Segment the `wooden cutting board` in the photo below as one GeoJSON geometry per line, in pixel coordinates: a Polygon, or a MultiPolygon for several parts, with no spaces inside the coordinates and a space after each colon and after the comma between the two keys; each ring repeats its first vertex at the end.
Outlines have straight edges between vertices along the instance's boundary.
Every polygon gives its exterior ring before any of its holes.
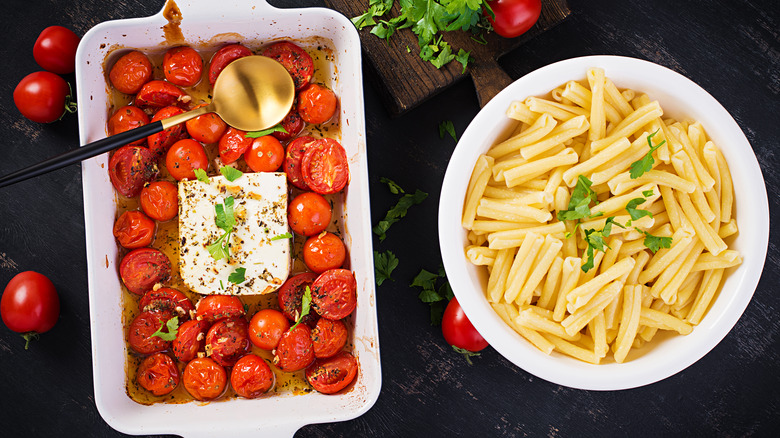
{"type": "MultiPolygon", "coordinates": [[[[542,0],[541,16],[533,28],[520,37],[508,39],[499,36],[493,32],[486,36],[487,44],[480,44],[471,39],[470,32],[457,31],[444,33],[444,38],[453,48],[454,53],[461,48],[470,52],[473,58],[464,74],[460,63],[452,62],[438,70],[434,66],[420,58],[416,35],[409,29],[403,29],[392,36],[389,43],[369,33],[370,27],[360,30],[362,48],[373,71],[366,76],[374,83],[391,115],[398,116],[413,108],[466,76],[471,76],[476,88],[480,106],[484,106],[496,94],[513,81],[501,68],[495,60],[537,35],[562,22],[571,13],[566,0],[542,0]]],[[[351,18],[361,14],[368,8],[368,0],[325,0],[328,6],[351,18]]],[[[389,16],[397,16],[399,5],[397,1],[389,16]]]]}

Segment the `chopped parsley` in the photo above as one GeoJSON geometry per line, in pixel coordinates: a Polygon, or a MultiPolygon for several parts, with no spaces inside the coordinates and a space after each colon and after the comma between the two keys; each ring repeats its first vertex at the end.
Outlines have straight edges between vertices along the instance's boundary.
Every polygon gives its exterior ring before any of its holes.
{"type": "Polygon", "coordinates": [[[237,285],[242,283],[246,280],[245,276],[246,270],[246,268],[240,267],[236,268],[234,272],[229,275],[228,280],[229,282],[237,285]]]}
{"type": "Polygon", "coordinates": [[[166,341],[172,341],[176,338],[178,330],[178,316],[174,316],[166,322],[161,324],[160,328],[154,333],[150,336],[156,336],[166,341]],[[167,332],[163,332],[163,327],[167,327],[167,332]]]}
{"type": "Polygon", "coordinates": [[[390,226],[397,222],[406,215],[409,208],[413,205],[419,204],[427,198],[428,194],[417,189],[414,194],[404,194],[398,201],[396,205],[387,212],[385,218],[378,223],[373,229],[374,234],[378,235],[381,242],[386,238],[386,233],[390,226]]]}
{"type": "Polygon", "coordinates": [[[586,219],[592,217],[602,216],[602,212],[595,215],[591,214],[590,203],[598,204],[596,192],[591,189],[592,181],[583,175],[579,175],[577,182],[573,191],[566,210],[558,211],[557,216],[558,220],[562,221],[586,219]]]}
{"type": "Polygon", "coordinates": [[[388,187],[392,194],[402,194],[406,192],[398,185],[398,184],[391,180],[387,178],[381,176],[380,181],[380,182],[388,185],[388,187]]]}
{"type": "Polygon", "coordinates": [[[247,132],[244,136],[246,138],[257,138],[269,135],[276,132],[288,133],[282,125],[281,123],[269,128],[264,130],[247,132]]]}
{"type": "Polygon", "coordinates": [[[209,178],[204,170],[199,168],[197,168],[193,170],[196,177],[198,181],[206,183],[209,183],[209,178]]]}
{"type": "Polygon", "coordinates": [[[291,331],[302,322],[303,318],[308,315],[310,311],[311,301],[312,300],[311,295],[311,291],[309,286],[306,286],[304,294],[302,297],[302,306],[301,313],[295,324],[289,329],[291,331]]]}
{"type": "Polygon", "coordinates": [[[392,271],[399,265],[399,261],[391,251],[385,251],[384,254],[374,250],[375,276],[377,285],[381,286],[384,281],[388,279],[394,281],[391,277],[392,271]]]}
{"type": "Polygon", "coordinates": [[[274,241],[278,240],[289,239],[293,237],[293,236],[291,233],[287,232],[270,238],[270,241],[274,241]]]}
{"type": "Polygon", "coordinates": [[[647,136],[647,141],[650,148],[649,152],[642,158],[632,163],[630,167],[630,176],[632,179],[636,179],[645,173],[651,170],[655,161],[652,155],[654,151],[664,144],[667,140],[664,140],[654,146],[652,143],[652,137],[657,134],[658,130],[647,136]]]}
{"type": "Polygon", "coordinates": [[[450,299],[454,297],[452,290],[447,280],[443,267],[440,267],[437,275],[424,269],[414,278],[411,284],[412,287],[418,287],[422,289],[418,296],[419,299],[430,306],[430,315],[431,325],[436,326],[440,325],[444,311],[450,299]]]}
{"type": "Polygon", "coordinates": [[[234,198],[231,196],[225,199],[224,204],[215,204],[215,214],[216,212],[215,222],[217,226],[225,232],[213,243],[207,246],[207,250],[216,261],[225,258],[230,259],[230,247],[229,240],[236,222],[233,208],[234,204],[234,198]]]}
{"type": "Polygon", "coordinates": [[[449,134],[457,143],[457,138],[453,122],[449,120],[447,120],[440,123],[438,129],[439,127],[439,135],[442,140],[445,136],[445,134],[449,134]]]}
{"type": "Polygon", "coordinates": [[[220,171],[225,177],[228,181],[232,182],[239,178],[243,175],[243,172],[235,168],[228,166],[224,166],[220,168],[220,171]]]}

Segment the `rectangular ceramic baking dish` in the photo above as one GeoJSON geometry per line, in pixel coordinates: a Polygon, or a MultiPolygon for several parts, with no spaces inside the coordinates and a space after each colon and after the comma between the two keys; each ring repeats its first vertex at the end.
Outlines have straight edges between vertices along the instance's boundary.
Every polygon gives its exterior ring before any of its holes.
{"type": "Polygon", "coordinates": [[[302,395],[279,394],[253,400],[239,399],[202,403],[140,405],[126,395],[124,328],[122,322],[122,295],[118,271],[118,251],[112,232],[116,211],[115,194],[107,172],[108,153],[82,163],[95,401],[100,414],[111,427],[128,434],[175,434],[187,437],[240,435],[290,436],[303,425],[352,419],[366,412],[376,401],[381,385],[371,234],[360,45],[357,31],[347,18],[331,10],[319,8],[295,9],[276,9],[264,1],[234,0],[179,0],[175,5],[169,0],[164,9],[151,17],[104,22],[91,29],[83,38],[78,49],[76,74],[78,95],[80,140],[82,145],[105,137],[109,103],[104,65],[113,49],[128,47],[156,51],[182,44],[206,46],[238,41],[267,42],[284,39],[304,41],[317,37],[333,42],[332,85],[340,101],[341,139],[349,160],[351,179],[345,193],[345,242],[348,248],[349,262],[358,282],[358,305],[354,314],[353,351],[360,364],[357,380],[351,390],[330,396],[313,392],[302,395]],[[180,24],[172,24],[165,18],[178,7],[180,24]]]}

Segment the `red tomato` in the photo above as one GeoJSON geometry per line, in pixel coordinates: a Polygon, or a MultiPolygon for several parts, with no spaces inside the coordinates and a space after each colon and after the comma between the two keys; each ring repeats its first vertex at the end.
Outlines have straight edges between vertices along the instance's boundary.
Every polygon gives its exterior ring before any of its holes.
{"type": "Polygon", "coordinates": [[[206,333],[209,327],[209,323],[204,320],[189,320],[179,326],[176,338],[173,340],[171,345],[174,356],[180,361],[185,363],[191,361],[197,357],[198,352],[205,352],[205,343],[206,333]]]}
{"type": "Polygon", "coordinates": [[[262,50],[262,55],[275,59],[285,67],[292,77],[296,90],[300,90],[310,82],[314,69],[313,61],[310,55],[300,47],[290,42],[283,41],[270,45],[262,50]]]}
{"type": "Polygon", "coordinates": [[[72,112],[70,98],[70,89],[68,83],[58,75],[47,71],[41,71],[32,73],[24,77],[15,88],[13,94],[14,103],[22,115],[32,121],[40,123],[49,123],[60,119],[67,111],[72,112]]]}
{"type": "Polygon", "coordinates": [[[138,51],[131,51],[120,58],[112,67],[109,73],[109,79],[114,88],[125,94],[136,94],[141,90],[142,86],[151,80],[152,76],[152,65],[148,58],[142,53],[138,51]]]}
{"type": "Polygon", "coordinates": [[[269,391],[275,382],[275,378],[274,374],[266,362],[261,358],[253,354],[247,354],[238,360],[231,372],[230,380],[231,384],[237,395],[250,399],[255,398],[269,391]]]}
{"type": "Polygon", "coordinates": [[[174,317],[171,312],[163,311],[149,311],[138,314],[129,325],[127,340],[132,349],[141,354],[150,354],[162,351],[166,349],[170,346],[170,341],[165,340],[159,336],[154,336],[154,333],[161,329],[167,333],[166,322],[174,317]]]}
{"type": "Polygon", "coordinates": [[[192,180],[196,179],[194,169],[198,169],[207,170],[209,162],[208,157],[202,145],[198,142],[191,139],[183,139],[173,144],[166,154],[166,166],[169,173],[177,180],[188,179],[192,180]]]}
{"type": "Polygon", "coordinates": [[[295,197],[290,203],[288,210],[288,221],[292,230],[297,233],[306,236],[311,236],[321,233],[330,223],[332,214],[332,210],[331,206],[326,199],[317,193],[309,192],[305,192],[295,197]]]}
{"type": "Polygon", "coordinates": [[[176,86],[168,82],[159,80],[153,80],[144,84],[138,92],[135,99],[135,105],[142,108],[161,108],[174,105],[186,105],[191,98],[186,93],[176,86]]]}
{"type": "Polygon", "coordinates": [[[311,286],[312,296],[312,308],[321,316],[331,319],[337,320],[349,316],[355,308],[357,303],[356,291],[357,285],[354,275],[351,271],[344,269],[331,269],[319,275],[311,286]]]}
{"type": "Polygon", "coordinates": [[[248,336],[248,322],[242,317],[235,317],[221,319],[214,323],[209,330],[206,336],[206,341],[205,350],[207,355],[219,364],[226,367],[233,366],[239,358],[250,351],[250,342],[248,336]]]}
{"type": "Polygon", "coordinates": [[[114,187],[121,195],[129,198],[138,195],[146,183],[153,179],[158,174],[158,169],[154,155],[147,148],[140,146],[123,146],[114,152],[109,161],[109,177],[114,187]]]}
{"type": "Polygon", "coordinates": [[[316,84],[311,84],[297,94],[298,100],[297,110],[303,120],[308,123],[315,124],[321,124],[326,122],[334,116],[338,102],[335,93],[331,90],[323,86],[316,84]]]}
{"type": "Polygon", "coordinates": [[[303,136],[295,139],[288,144],[284,164],[284,171],[287,175],[289,182],[296,187],[303,190],[310,190],[303,178],[301,167],[301,161],[308,146],[314,143],[315,139],[309,136],[303,136]]]}
{"type": "Polygon", "coordinates": [[[320,318],[311,333],[315,357],[318,358],[324,358],[333,356],[343,349],[348,339],[348,331],[344,323],[340,320],[333,320],[326,318],[320,318]]]}
{"type": "Polygon", "coordinates": [[[442,332],[447,343],[456,347],[473,352],[481,351],[489,345],[477,331],[464,313],[456,298],[452,298],[446,308],[442,320],[442,332]]]}
{"type": "Polygon", "coordinates": [[[275,132],[271,134],[281,141],[287,141],[297,136],[302,131],[305,126],[305,123],[299,114],[296,108],[296,103],[293,103],[290,111],[281,122],[282,127],[284,128],[286,132],[275,132]]]}
{"type": "Polygon", "coordinates": [[[239,44],[230,44],[219,49],[213,56],[210,62],[209,69],[209,81],[212,86],[214,84],[219,74],[228,64],[235,60],[252,54],[249,49],[239,44]]]}
{"type": "Polygon", "coordinates": [[[183,87],[191,87],[198,83],[201,79],[203,67],[203,62],[198,52],[190,47],[176,47],[167,50],[163,58],[163,72],[166,79],[173,84],[183,87]]]}
{"type": "Polygon", "coordinates": [[[220,159],[223,164],[231,164],[240,158],[249,148],[252,145],[253,139],[245,137],[246,132],[229,126],[227,130],[222,136],[219,141],[218,148],[220,159]]]}
{"type": "Polygon", "coordinates": [[[301,162],[301,168],[303,179],[311,190],[321,194],[330,194],[338,192],[345,187],[349,179],[349,168],[345,150],[336,140],[325,138],[316,141],[307,147],[301,162]]]}
{"type": "Polygon", "coordinates": [[[113,235],[119,242],[122,247],[129,249],[141,248],[150,245],[154,239],[156,229],[154,221],[139,211],[125,211],[116,221],[113,228],[113,235]]]}
{"type": "MultiPolygon", "coordinates": [[[[109,119],[107,123],[107,129],[110,136],[115,135],[150,123],[149,118],[145,112],[139,108],[134,106],[128,105],[117,110],[109,119]]],[[[146,139],[142,138],[127,145],[146,146],[146,139]]]]}
{"type": "Polygon", "coordinates": [[[310,385],[316,390],[321,393],[328,394],[333,394],[343,389],[351,383],[356,377],[358,365],[356,360],[349,352],[342,352],[335,356],[328,358],[316,360],[305,372],[306,378],[310,385]]]}
{"type": "Polygon", "coordinates": [[[206,401],[215,399],[224,393],[227,385],[227,374],[224,368],[210,358],[204,357],[194,359],[187,364],[182,376],[182,380],[185,388],[189,394],[199,401],[206,401]]]}
{"type": "Polygon", "coordinates": [[[33,48],[33,55],[36,62],[44,69],[51,72],[59,74],[69,74],[74,72],[75,68],[75,57],[80,38],[71,30],[61,26],[51,26],[46,28],[41,32],[36,41],[33,48]]]}
{"type": "Polygon", "coordinates": [[[28,349],[29,341],[38,333],[44,333],[50,330],[58,320],[60,309],[60,304],[57,292],[51,280],[39,273],[32,271],[25,271],[14,276],[6,286],[0,299],[0,316],[4,324],[11,330],[18,333],[22,333],[27,342],[24,349],[28,349]]]}
{"type": "Polygon", "coordinates": [[[497,34],[506,38],[512,38],[520,36],[531,28],[535,24],[539,17],[541,12],[541,0],[491,0],[487,2],[495,15],[495,19],[484,9],[483,14],[487,17],[497,34]]]}
{"type": "Polygon", "coordinates": [[[162,222],[167,221],[175,217],[178,213],[178,190],[176,185],[167,181],[155,181],[143,187],[141,191],[139,199],[142,210],[151,218],[162,222]]]}
{"type": "Polygon", "coordinates": [[[165,311],[173,313],[179,317],[179,322],[190,320],[191,312],[195,312],[195,308],[190,299],[183,293],[175,289],[162,287],[156,290],[152,289],[145,293],[141,298],[139,302],[139,308],[143,311],[165,311]]]}
{"type": "Polygon", "coordinates": [[[259,348],[270,351],[276,348],[283,333],[289,330],[290,324],[288,320],[282,312],[272,309],[264,309],[257,312],[252,318],[249,324],[249,338],[252,343],[259,348]]]}
{"type": "Polygon", "coordinates": [[[179,371],[172,359],[168,355],[161,353],[156,353],[144,359],[144,360],[139,366],[137,373],[137,380],[140,386],[158,396],[166,395],[173,391],[179,383],[179,371]]]}
{"type": "Polygon", "coordinates": [[[306,324],[299,324],[295,328],[284,333],[281,338],[274,354],[273,364],[277,366],[281,371],[290,372],[297,371],[305,368],[313,362],[315,358],[310,329],[306,324]]]}
{"type": "MultiPolygon", "coordinates": [[[[302,300],[307,286],[311,287],[312,284],[317,277],[315,273],[301,273],[290,278],[285,282],[279,290],[278,297],[279,306],[284,315],[292,322],[296,322],[300,315],[302,310],[302,300]]],[[[304,317],[302,322],[311,327],[315,325],[317,317],[312,311],[304,317]]]]}
{"type": "Polygon", "coordinates": [[[323,232],[306,240],[303,250],[303,258],[306,265],[309,269],[316,273],[321,273],[331,269],[340,268],[344,263],[346,256],[346,249],[344,244],[338,236],[328,232],[323,232]]]}
{"type": "Polygon", "coordinates": [[[159,250],[151,248],[140,248],[132,251],[125,255],[120,264],[119,270],[121,279],[129,291],[136,294],[141,295],[153,288],[156,283],[163,283],[169,280],[171,275],[171,263],[167,256],[159,250]]]}
{"type": "Polygon", "coordinates": [[[245,315],[245,310],[241,301],[238,297],[226,295],[209,295],[202,298],[197,304],[197,308],[196,312],[198,319],[202,319],[212,323],[219,319],[226,318],[241,317],[245,315]]]}
{"type": "Polygon", "coordinates": [[[251,169],[255,172],[274,172],[280,168],[284,160],[285,152],[283,147],[277,138],[270,135],[255,138],[250,147],[244,154],[244,158],[251,169]]]}
{"type": "MultiPolygon", "coordinates": [[[[185,122],[187,131],[192,138],[205,144],[209,144],[218,142],[225,132],[227,125],[216,113],[207,113],[185,122]]],[[[202,104],[195,107],[198,108],[205,106],[207,104],[202,104]]]]}
{"type": "MultiPolygon", "coordinates": [[[[186,138],[186,133],[182,124],[178,124],[159,132],[151,135],[147,137],[148,148],[158,157],[164,155],[173,144],[179,140],[186,138]]],[[[185,112],[181,108],[174,106],[168,106],[157,111],[150,121],[155,122],[185,112]]]]}

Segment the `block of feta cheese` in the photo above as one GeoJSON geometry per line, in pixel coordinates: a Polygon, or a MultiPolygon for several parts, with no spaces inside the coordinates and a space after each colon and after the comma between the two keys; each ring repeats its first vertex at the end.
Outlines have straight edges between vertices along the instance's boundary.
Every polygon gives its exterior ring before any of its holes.
{"type": "Polygon", "coordinates": [[[287,216],[287,179],[285,173],[246,173],[231,182],[223,176],[211,176],[208,183],[197,180],[179,181],[179,269],[183,282],[194,292],[201,294],[253,295],[270,293],[278,289],[288,277],[290,268],[290,240],[287,216]],[[214,244],[227,232],[217,224],[217,204],[224,211],[226,199],[233,197],[233,215],[235,223],[227,241],[229,245],[229,257],[215,258],[207,247],[214,244]],[[243,281],[236,284],[240,271],[239,267],[245,269],[243,281]]]}

